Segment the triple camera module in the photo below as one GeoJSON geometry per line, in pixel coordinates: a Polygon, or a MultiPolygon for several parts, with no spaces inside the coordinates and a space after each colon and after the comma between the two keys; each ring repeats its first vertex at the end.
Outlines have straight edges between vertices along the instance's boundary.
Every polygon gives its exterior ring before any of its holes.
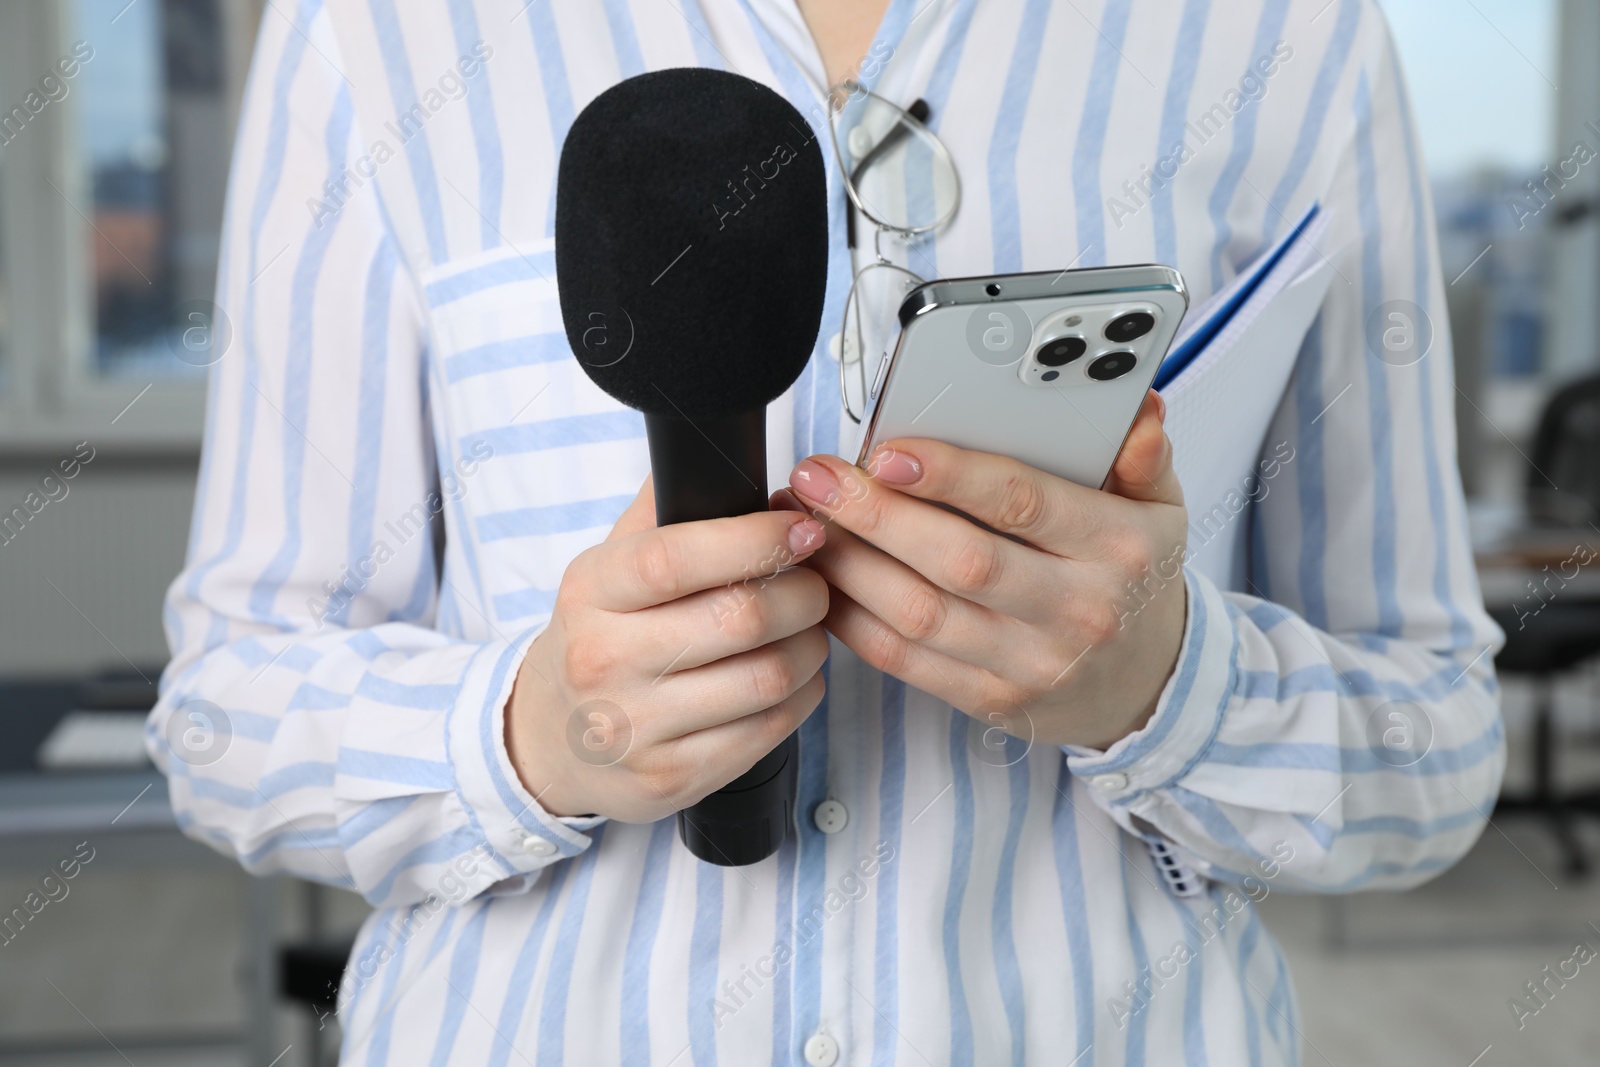
{"type": "MultiPolygon", "coordinates": [[[[1090,350],[1090,341],[1085,335],[1095,332],[1080,314],[1072,314],[1045,332],[1054,333],[1062,328],[1068,331],[1050,337],[1037,347],[1023,368],[1023,380],[1045,384],[1061,378],[1062,369],[1078,361],[1090,350]]],[[[1155,325],[1154,315],[1144,309],[1117,313],[1098,331],[1101,338],[1115,346],[1129,345],[1150,333],[1155,325]]],[[[1102,382],[1111,381],[1130,373],[1138,363],[1138,355],[1130,349],[1120,348],[1095,356],[1085,368],[1084,374],[1092,380],[1102,382]]]]}

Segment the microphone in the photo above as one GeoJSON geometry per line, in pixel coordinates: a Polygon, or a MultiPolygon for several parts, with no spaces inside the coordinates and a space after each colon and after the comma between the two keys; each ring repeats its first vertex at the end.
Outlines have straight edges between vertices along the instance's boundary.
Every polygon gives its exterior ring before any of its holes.
{"type": "MultiPolygon", "coordinates": [[[[767,511],[765,408],[803,372],[818,333],[826,285],[828,242],[825,166],[816,136],[796,109],[771,89],[734,73],[688,68],[657,71],[624,80],[597,96],[574,120],[561,151],[557,181],[555,238],[560,308],[569,343],[584,371],[603,391],[645,414],[658,525],[767,511]]],[[[799,739],[792,734],[741,777],[677,815],[680,838],[695,857],[724,867],[752,864],[774,853],[793,830],[799,739]]]]}

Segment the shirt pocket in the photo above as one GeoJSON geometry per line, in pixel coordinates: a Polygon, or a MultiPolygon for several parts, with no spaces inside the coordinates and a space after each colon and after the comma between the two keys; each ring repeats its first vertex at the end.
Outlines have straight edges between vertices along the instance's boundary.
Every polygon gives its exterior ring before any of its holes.
{"type": "Polygon", "coordinates": [[[615,401],[592,383],[571,353],[559,308],[553,240],[515,248],[502,248],[435,266],[419,276],[427,314],[439,460],[453,549],[460,548],[491,619],[521,628],[547,619],[563,572],[574,556],[603,538],[638,490],[649,468],[642,416],[615,401]]]}

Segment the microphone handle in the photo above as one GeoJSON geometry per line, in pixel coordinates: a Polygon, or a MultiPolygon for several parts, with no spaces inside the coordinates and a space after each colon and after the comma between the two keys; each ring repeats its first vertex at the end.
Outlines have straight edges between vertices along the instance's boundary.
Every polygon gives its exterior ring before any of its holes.
{"type": "MultiPolygon", "coordinates": [[[[769,505],[766,484],[766,422],[764,409],[736,415],[690,419],[646,413],[645,417],[653,476],[658,526],[767,511],[769,505]]],[[[798,736],[794,732],[740,777],[677,815],[679,836],[689,851],[701,860],[721,866],[742,866],[759,862],[774,853],[792,832],[798,777],[798,736]]]]}

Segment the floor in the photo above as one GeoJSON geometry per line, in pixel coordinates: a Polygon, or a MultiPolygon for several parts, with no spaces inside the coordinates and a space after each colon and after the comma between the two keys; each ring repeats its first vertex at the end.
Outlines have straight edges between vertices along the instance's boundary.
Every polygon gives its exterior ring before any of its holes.
{"type": "MultiPolygon", "coordinates": [[[[1285,947],[1297,980],[1306,1067],[1372,1067],[1393,1064],[1457,1067],[1592,1064],[1600,1059],[1600,961],[1583,969],[1536,1014],[1517,1020],[1507,1005],[1545,967],[1567,959],[1582,936],[1600,949],[1600,898],[1600,875],[1583,884],[1565,877],[1549,840],[1536,824],[1509,819],[1490,829],[1463,864],[1410,894],[1366,894],[1337,900],[1272,893],[1259,907],[1285,947]]],[[[0,1064],[4,1067],[243,1067],[243,1059],[225,1049],[123,1044],[121,1054],[100,1041],[95,1029],[114,1035],[200,1027],[237,1027],[244,1015],[236,977],[242,959],[235,917],[242,906],[243,876],[231,870],[187,877],[156,871],[90,870],[75,883],[71,896],[43,913],[19,938],[0,950],[0,1064]],[[83,1042],[83,1052],[7,1055],[22,1042],[62,1036],[83,1042]]],[[[304,1067],[305,1030],[288,1010],[281,1017],[280,1038],[287,1051],[275,1067],[304,1067]]],[[[30,888],[26,879],[0,878],[0,900],[20,899],[30,888]]],[[[1595,855],[1600,858],[1600,822],[1584,830],[1595,855]]],[[[339,907],[346,923],[356,916],[352,898],[339,907]]]]}
{"type": "MultiPolygon", "coordinates": [[[[1583,968],[1534,1015],[1515,1016],[1507,1004],[1512,997],[1527,998],[1523,985],[1570,957],[1579,938],[1600,950],[1600,936],[1585,923],[1600,925],[1600,878],[1577,884],[1562,875],[1554,850],[1536,825],[1506,821],[1503,834],[1492,827],[1460,866],[1410,894],[1367,894],[1334,900],[1273,894],[1261,903],[1262,914],[1285,948],[1298,989],[1305,1065],[1437,1064],[1444,1067],[1593,1064],[1600,1059],[1600,961],[1583,968]]],[[[1600,855],[1600,832],[1586,837],[1600,855]]]]}

